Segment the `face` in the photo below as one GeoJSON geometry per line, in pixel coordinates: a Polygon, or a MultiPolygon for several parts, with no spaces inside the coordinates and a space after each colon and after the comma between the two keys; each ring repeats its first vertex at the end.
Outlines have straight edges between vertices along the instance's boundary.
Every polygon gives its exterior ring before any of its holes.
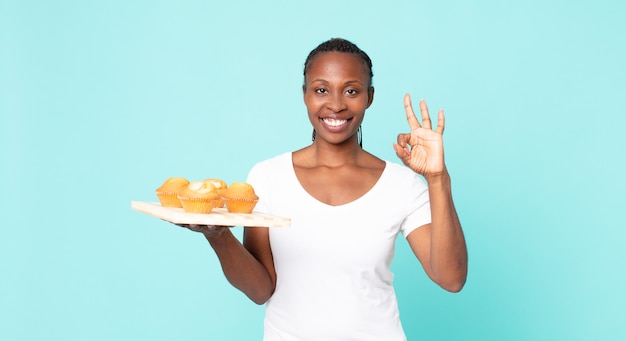
{"type": "Polygon", "coordinates": [[[307,108],[309,118],[316,132],[316,142],[334,144],[357,143],[356,131],[363,120],[365,111],[372,103],[374,90],[370,85],[369,72],[367,68],[358,57],[350,53],[332,52],[324,52],[315,57],[305,77],[304,92],[304,101],[307,108]]]}

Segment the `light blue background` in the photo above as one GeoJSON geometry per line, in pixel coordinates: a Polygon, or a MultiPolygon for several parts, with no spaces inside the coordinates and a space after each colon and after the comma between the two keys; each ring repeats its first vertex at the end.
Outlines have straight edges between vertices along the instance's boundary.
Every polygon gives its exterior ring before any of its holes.
{"type": "Polygon", "coordinates": [[[168,176],[193,178],[218,177],[228,182],[244,180],[251,165],[262,159],[309,144],[311,130],[301,98],[302,65],[308,52],[323,40],[337,36],[350,39],[369,53],[374,63],[376,98],[364,122],[364,147],[384,159],[396,160],[391,146],[397,134],[407,130],[401,99],[405,92],[427,100],[433,111],[442,106],[447,114],[445,145],[455,200],[465,230],[470,258],[468,283],[460,294],[448,294],[429,281],[401,238],[394,266],[403,323],[410,340],[625,340],[626,237],[623,210],[626,107],[626,3],[622,1],[344,1],[340,2],[250,1],[0,1],[0,6],[0,203],[0,340],[260,340],[264,308],[251,303],[225,280],[213,251],[201,236],[129,209],[131,200],[154,201],[153,191],[168,176]]]}

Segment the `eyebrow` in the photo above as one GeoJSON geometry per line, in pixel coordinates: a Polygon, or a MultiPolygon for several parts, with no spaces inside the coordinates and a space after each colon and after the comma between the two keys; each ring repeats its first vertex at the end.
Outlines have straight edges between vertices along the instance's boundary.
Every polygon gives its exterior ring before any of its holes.
{"type": "MultiPolygon", "coordinates": [[[[355,84],[362,85],[362,83],[360,81],[356,80],[349,80],[344,83],[344,85],[350,85],[355,84]]],[[[319,82],[328,83],[328,80],[319,78],[311,81],[310,83],[319,82]]]]}

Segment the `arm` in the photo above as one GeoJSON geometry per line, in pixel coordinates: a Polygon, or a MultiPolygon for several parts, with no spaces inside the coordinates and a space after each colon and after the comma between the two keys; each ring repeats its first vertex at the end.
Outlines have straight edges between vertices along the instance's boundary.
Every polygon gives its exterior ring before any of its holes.
{"type": "Polygon", "coordinates": [[[184,226],[194,231],[202,233],[215,251],[227,280],[235,287],[241,291],[257,304],[263,304],[270,298],[275,288],[276,278],[269,241],[269,232],[267,228],[252,227],[244,229],[243,244],[232,234],[230,228],[221,226],[193,226],[184,226]]]}
{"type": "Polygon", "coordinates": [[[407,166],[416,172],[423,175],[428,183],[432,222],[418,229],[406,236],[411,248],[431,279],[446,290],[454,292],[460,291],[465,283],[467,275],[467,254],[466,245],[461,226],[452,198],[451,189],[451,180],[444,163],[443,146],[444,115],[441,109],[438,114],[438,122],[435,130],[431,130],[431,121],[425,101],[420,101],[420,109],[422,116],[422,125],[417,119],[413,111],[408,93],[405,97],[405,109],[411,133],[398,135],[398,143],[393,145],[397,155],[403,162],[407,166]]]}
{"type": "Polygon", "coordinates": [[[411,232],[407,237],[410,246],[416,256],[419,260],[428,276],[436,283],[444,289],[453,292],[459,292],[465,284],[468,266],[466,245],[462,229],[452,200],[450,178],[446,171],[442,176],[428,179],[432,222],[411,232]]]}

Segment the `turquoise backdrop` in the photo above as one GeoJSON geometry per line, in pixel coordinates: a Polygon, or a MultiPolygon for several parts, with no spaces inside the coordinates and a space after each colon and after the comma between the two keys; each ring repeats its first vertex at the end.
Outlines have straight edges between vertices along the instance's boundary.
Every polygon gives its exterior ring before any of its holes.
{"type": "Polygon", "coordinates": [[[626,88],[626,1],[367,1],[317,2],[283,1],[70,1],[0,0],[0,340],[261,340],[264,307],[253,304],[225,280],[213,251],[201,236],[130,209],[131,200],[155,201],[154,190],[170,175],[195,179],[217,177],[229,182],[244,180],[250,167],[259,160],[308,145],[311,131],[301,96],[302,66],[307,53],[319,43],[331,37],[349,38],[370,54],[374,64],[376,98],[363,123],[364,148],[385,159],[396,161],[392,146],[397,134],[408,130],[401,101],[405,92],[427,100],[433,111],[442,106],[447,115],[444,139],[454,196],[467,238],[471,266],[466,286],[460,294],[446,293],[428,280],[402,238],[398,240],[394,269],[402,319],[409,340],[625,340],[626,233],[624,227],[626,88]]]}

